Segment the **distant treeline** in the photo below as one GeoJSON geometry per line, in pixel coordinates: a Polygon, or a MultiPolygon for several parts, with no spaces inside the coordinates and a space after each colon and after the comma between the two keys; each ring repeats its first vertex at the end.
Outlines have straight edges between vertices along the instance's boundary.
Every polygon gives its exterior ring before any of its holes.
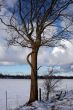
{"type": "Polygon", "coordinates": [[[30,75],[11,75],[7,74],[9,75],[1,74],[0,73],[0,78],[3,79],[30,79],[31,78],[30,75]]]}
{"type": "MultiPolygon", "coordinates": [[[[29,75],[8,75],[0,74],[0,79],[31,79],[31,76],[29,75]]],[[[55,79],[73,79],[73,76],[56,76],[52,75],[52,76],[45,75],[43,76],[38,76],[38,79],[50,79],[48,78],[55,79]]]]}

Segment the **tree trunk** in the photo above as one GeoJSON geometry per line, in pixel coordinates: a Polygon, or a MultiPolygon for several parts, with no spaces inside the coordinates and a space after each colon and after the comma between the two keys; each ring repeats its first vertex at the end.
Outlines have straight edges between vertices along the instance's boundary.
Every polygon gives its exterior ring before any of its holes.
{"type": "Polygon", "coordinates": [[[31,82],[30,93],[30,97],[29,101],[30,103],[36,101],[34,100],[38,100],[38,86],[37,82],[38,84],[37,77],[37,58],[38,50],[36,51],[35,47],[33,50],[32,48],[31,61],[31,66],[32,64],[31,73],[31,82]]]}

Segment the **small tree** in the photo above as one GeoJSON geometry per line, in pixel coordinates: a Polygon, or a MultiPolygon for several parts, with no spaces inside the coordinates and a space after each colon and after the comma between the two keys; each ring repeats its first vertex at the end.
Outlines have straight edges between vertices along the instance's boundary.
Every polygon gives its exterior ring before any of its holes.
{"type": "Polygon", "coordinates": [[[53,76],[53,69],[52,69],[47,76],[47,77],[44,82],[45,96],[46,94],[45,98],[46,96],[46,100],[49,100],[50,93],[51,93],[56,89],[57,85],[61,80],[62,79],[54,79],[53,76]]]}
{"type": "MultiPolygon", "coordinates": [[[[27,61],[31,68],[31,82],[30,97],[29,102],[34,102],[32,101],[38,100],[38,92],[37,75],[37,60],[38,52],[40,47],[45,46],[52,47],[60,45],[57,42],[63,39],[68,39],[69,37],[67,33],[68,33],[71,31],[67,29],[72,25],[72,17],[73,13],[68,12],[66,9],[67,9],[69,5],[73,3],[73,0],[16,0],[16,2],[12,8],[11,7],[4,4],[3,3],[4,7],[2,8],[7,8],[8,11],[10,11],[10,14],[6,13],[8,14],[8,22],[4,19],[6,14],[0,17],[1,22],[6,26],[8,27],[8,31],[9,29],[11,34],[9,37],[7,36],[8,45],[21,46],[23,48],[29,48],[31,49],[31,53],[29,53],[27,57],[27,61]],[[58,23],[61,24],[62,20],[63,22],[65,17],[65,21],[69,20],[69,24],[68,21],[66,26],[58,25],[58,23]],[[55,27],[54,30],[56,30],[53,34],[53,30],[50,35],[50,29],[54,27],[55,27]],[[46,37],[46,27],[48,30],[48,34],[46,37]],[[29,61],[29,57],[31,56],[31,61],[29,61]]],[[[7,0],[3,0],[4,2],[7,0]]]]}

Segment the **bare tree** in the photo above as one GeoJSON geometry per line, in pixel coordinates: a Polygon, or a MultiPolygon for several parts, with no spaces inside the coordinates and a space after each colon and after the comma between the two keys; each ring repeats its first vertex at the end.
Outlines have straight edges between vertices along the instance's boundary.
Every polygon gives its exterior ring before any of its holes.
{"type": "Polygon", "coordinates": [[[38,92],[37,75],[37,68],[38,70],[37,63],[37,57],[39,49],[42,46],[46,46],[50,47],[59,46],[58,41],[64,39],[68,39],[68,35],[70,31],[69,28],[72,24],[72,15],[73,13],[68,12],[67,10],[69,6],[73,3],[73,0],[17,0],[17,1],[12,9],[9,6],[3,5],[7,7],[11,13],[9,19],[8,17],[8,22],[4,22],[6,21],[1,17],[0,18],[1,22],[6,26],[7,26],[10,31],[11,35],[10,37],[7,37],[8,45],[12,45],[17,46],[19,45],[24,48],[27,47],[27,48],[31,48],[32,52],[28,54],[27,59],[29,66],[30,64],[31,70],[31,84],[30,97],[29,102],[34,102],[32,101],[38,100],[38,92]],[[60,23],[64,20],[68,20],[70,22],[65,26],[61,26],[57,24],[60,23]],[[55,33],[53,34],[49,34],[50,32],[50,28],[54,28],[52,27],[56,27],[57,29],[55,33]],[[46,29],[48,26],[48,36],[46,36],[46,29]],[[31,56],[31,61],[29,61],[29,57],[31,56]]]}
{"type": "Polygon", "coordinates": [[[49,100],[50,96],[50,93],[53,93],[55,90],[57,86],[58,88],[58,85],[61,80],[62,79],[57,79],[53,78],[54,73],[53,75],[53,69],[50,71],[49,71],[48,75],[45,77],[47,77],[44,82],[44,86],[45,94],[45,99],[48,100],[49,100]]]}

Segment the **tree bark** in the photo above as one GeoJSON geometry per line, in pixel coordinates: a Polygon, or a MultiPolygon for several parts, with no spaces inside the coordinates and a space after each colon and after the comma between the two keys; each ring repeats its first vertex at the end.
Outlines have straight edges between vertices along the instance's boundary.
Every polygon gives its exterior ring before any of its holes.
{"type": "Polygon", "coordinates": [[[36,100],[38,100],[38,86],[37,82],[38,84],[37,77],[37,61],[38,49],[37,51],[34,47],[34,49],[32,49],[31,60],[31,67],[32,65],[31,72],[31,81],[30,92],[30,96],[29,103],[34,102],[36,100]]]}

